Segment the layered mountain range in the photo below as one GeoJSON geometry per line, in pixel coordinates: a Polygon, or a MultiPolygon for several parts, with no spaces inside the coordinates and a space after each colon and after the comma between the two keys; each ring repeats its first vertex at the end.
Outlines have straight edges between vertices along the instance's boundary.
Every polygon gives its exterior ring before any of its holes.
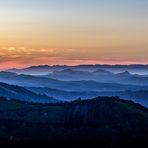
{"type": "MultiPolygon", "coordinates": [[[[148,91],[148,76],[146,75],[136,74],[130,73],[127,69],[131,68],[130,71],[136,68],[145,68],[147,65],[139,66],[141,65],[127,66],[118,66],[98,65],[92,66],[94,65],[89,65],[71,66],[71,70],[68,66],[50,66],[44,65],[46,66],[35,66],[24,69],[3,71],[0,72],[0,82],[8,86],[14,85],[24,89],[26,91],[28,91],[37,96],[32,98],[31,96],[27,95],[25,97],[18,97],[14,91],[10,89],[14,87],[9,87],[9,89],[10,93],[4,93],[10,95],[6,95],[0,94],[9,98],[12,97],[28,100],[35,101],[40,102],[39,100],[46,102],[45,100],[52,100],[67,101],[74,100],[78,98],[86,99],[98,96],[119,96],[125,99],[132,100],[145,106],[148,106],[148,101],[147,97],[148,91]],[[120,72],[115,72],[117,73],[111,71],[111,67],[118,71],[124,68],[127,68],[126,71],[120,72]],[[108,68],[108,70],[100,69],[94,69],[98,67],[108,68]],[[27,69],[29,74],[25,74],[27,69]],[[45,75],[45,71],[47,72],[45,75]],[[14,72],[7,72],[12,71],[14,72]]],[[[1,86],[1,92],[4,92],[1,86]]]]}
{"type": "Polygon", "coordinates": [[[84,147],[118,148],[131,147],[138,147],[147,148],[148,128],[148,84],[147,65],[113,65],[92,65],[66,66],[51,66],[46,65],[42,66],[35,66],[23,69],[13,69],[0,72],[0,144],[11,146],[25,147],[25,148],[30,146],[34,147],[47,145],[49,147],[81,148],[84,147]]]}

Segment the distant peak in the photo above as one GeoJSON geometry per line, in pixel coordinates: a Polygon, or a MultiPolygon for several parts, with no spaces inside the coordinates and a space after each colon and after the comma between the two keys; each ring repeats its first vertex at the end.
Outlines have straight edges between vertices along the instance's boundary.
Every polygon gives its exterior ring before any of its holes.
{"type": "Polygon", "coordinates": [[[48,65],[39,65],[37,66],[32,66],[27,68],[48,68],[50,66],[48,65]]]}
{"type": "Polygon", "coordinates": [[[80,72],[82,71],[78,71],[71,69],[63,69],[65,70],[58,71],[54,71],[54,73],[71,73],[80,72]]]}
{"type": "Polygon", "coordinates": [[[69,69],[64,69],[63,72],[75,72],[75,70],[69,69]]]}
{"type": "Polygon", "coordinates": [[[93,72],[93,73],[106,74],[112,74],[112,73],[103,69],[99,69],[93,72]]]}
{"type": "Polygon", "coordinates": [[[125,71],[117,74],[121,75],[130,75],[132,74],[128,71],[125,71]]]}
{"type": "Polygon", "coordinates": [[[124,72],[122,73],[124,74],[130,74],[130,72],[126,71],[124,72]]]}

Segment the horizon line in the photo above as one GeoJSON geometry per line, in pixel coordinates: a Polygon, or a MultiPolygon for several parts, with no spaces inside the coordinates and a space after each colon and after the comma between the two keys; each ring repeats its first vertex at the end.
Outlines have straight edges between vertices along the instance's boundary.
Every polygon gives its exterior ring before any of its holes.
{"type": "Polygon", "coordinates": [[[17,69],[25,69],[35,67],[46,67],[44,66],[48,67],[52,67],[59,66],[60,67],[65,66],[69,67],[67,66],[71,67],[82,66],[98,66],[96,65],[105,66],[130,66],[134,65],[143,66],[147,66],[148,64],[148,63],[146,64],[142,63],[144,64],[140,63],[130,64],[104,64],[106,63],[102,64],[96,64],[98,63],[94,64],[78,64],[74,65],[62,64],[54,64],[56,65],[53,64],[49,65],[51,64],[47,65],[49,64],[34,65],[28,66],[17,68],[18,67],[14,67],[10,68],[12,67],[4,69],[0,69],[0,71],[4,70],[17,69]]]}

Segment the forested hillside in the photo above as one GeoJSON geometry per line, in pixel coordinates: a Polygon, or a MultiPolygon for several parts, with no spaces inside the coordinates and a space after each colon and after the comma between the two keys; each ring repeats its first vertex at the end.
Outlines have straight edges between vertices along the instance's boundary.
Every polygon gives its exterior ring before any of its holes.
{"type": "Polygon", "coordinates": [[[8,144],[27,145],[46,144],[49,146],[57,146],[55,147],[63,146],[72,148],[75,147],[80,147],[87,146],[92,147],[99,146],[105,148],[107,147],[114,148],[126,147],[128,145],[129,147],[138,146],[144,148],[147,143],[148,133],[148,109],[138,104],[128,101],[122,100],[117,97],[99,97],[92,99],[83,101],[79,99],[75,101],[67,103],[45,104],[39,104],[27,103],[14,100],[9,101],[4,98],[0,98],[0,139],[2,144],[8,144]]]}

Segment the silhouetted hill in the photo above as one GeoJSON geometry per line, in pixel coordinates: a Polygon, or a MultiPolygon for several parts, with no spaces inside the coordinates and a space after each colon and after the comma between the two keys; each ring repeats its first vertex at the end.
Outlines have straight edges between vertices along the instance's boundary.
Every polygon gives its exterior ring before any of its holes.
{"type": "Polygon", "coordinates": [[[5,83],[1,83],[0,81],[0,96],[3,96],[8,98],[9,99],[15,98],[16,99],[29,102],[38,102],[43,103],[56,102],[58,101],[54,99],[45,95],[43,95],[37,94],[26,89],[25,88],[14,85],[9,85],[5,83]]]}
{"type": "Polygon", "coordinates": [[[19,144],[22,146],[29,146],[32,144],[43,146],[45,144],[49,147],[66,147],[70,148],[87,147],[115,148],[136,147],[140,147],[145,148],[148,146],[147,142],[148,134],[148,109],[141,106],[130,101],[121,100],[117,97],[98,97],[96,98],[82,101],[81,99],[68,103],[48,104],[44,105],[40,104],[28,104],[14,100],[8,101],[3,98],[0,99],[0,140],[1,144],[10,144],[11,146],[14,144],[19,144]]]}

